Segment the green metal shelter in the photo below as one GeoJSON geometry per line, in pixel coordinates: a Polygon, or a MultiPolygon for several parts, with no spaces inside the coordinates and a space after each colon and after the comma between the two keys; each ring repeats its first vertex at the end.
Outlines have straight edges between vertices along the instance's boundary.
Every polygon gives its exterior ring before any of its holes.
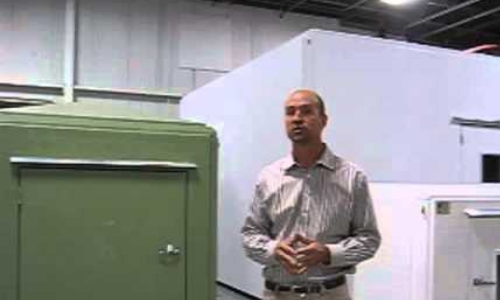
{"type": "Polygon", "coordinates": [[[95,106],[78,103],[69,103],[0,110],[0,300],[192,300],[215,299],[216,199],[217,138],[214,131],[202,124],[151,117],[117,106],[95,106]]]}

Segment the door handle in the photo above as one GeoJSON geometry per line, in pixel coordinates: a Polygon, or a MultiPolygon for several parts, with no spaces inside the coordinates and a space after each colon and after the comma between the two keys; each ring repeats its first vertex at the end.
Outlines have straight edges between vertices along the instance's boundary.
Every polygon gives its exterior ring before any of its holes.
{"type": "Polygon", "coordinates": [[[158,252],[160,256],[176,256],[181,254],[181,252],[179,248],[171,244],[166,244],[168,245],[159,248],[158,252]]]}
{"type": "Polygon", "coordinates": [[[488,281],[484,279],[481,277],[477,278],[474,278],[473,281],[473,285],[476,286],[483,286],[488,285],[486,286],[496,285],[496,282],[492,281],[488,281]]]}

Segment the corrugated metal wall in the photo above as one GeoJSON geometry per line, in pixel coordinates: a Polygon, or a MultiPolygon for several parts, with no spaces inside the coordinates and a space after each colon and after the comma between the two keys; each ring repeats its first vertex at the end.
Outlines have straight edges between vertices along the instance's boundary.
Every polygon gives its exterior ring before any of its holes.
{"type": "MultiPolygon", "coordinates": [[[[64,75],[68,70],[75,73],[75,86],[112,89],[123,89],[153,93],[186,93],[245,63],[309,28],[339,29],[336,20],[293,14],[288,14],[280,20],[278,12],[199,0],[177,0],[173,1],[157,0],[81,0],[77,2],[76,55],[74,63],[70,66],[64,64],[65,44],[68,37],[65,33],[65,17],[68,13],[65,0],[0,0],[0,93],[2,83],[18,83],[26,86],[47,84],[64,87],[64,75]]],[[[153,102],[143,106],[145,110],[158,111],[158,107],[166,104],[153,102]]],[[[89,97],[81,97],[77,100],[85,100],[89,97]]]]}
{"type": "Polygon", "coordinates": [[[57,84],[62,82],[63,73],[64,23],[64,0],[0,0],[0,82],[24,82],[34,84],[57,84]]]}

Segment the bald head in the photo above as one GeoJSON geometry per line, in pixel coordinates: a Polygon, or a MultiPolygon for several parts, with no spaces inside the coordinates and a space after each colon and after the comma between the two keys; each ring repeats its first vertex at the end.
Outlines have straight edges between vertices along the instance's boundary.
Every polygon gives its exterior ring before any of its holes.
{"type": "Polygon", "coordinates": [[[324,103],[320,96],[314,91],[306,89],[300,89],[292,92],[288,97],[285,104],[285,125],[288,136],[293,143],[305,145],[306,144],[321,144],[321,134],[327,123],[328,118],[325,112],[325,108],[324,103]]]}
{"type": "Polygon", "coordinates": [[[293,98],[292,97],[296,94],[302,94],[309,97],[315,101],[317,105],[320,115],[325,116],[326,116],[326,108],[324,102],[322,98],[318,93],[313,90],[309,89],[298,89],[291,92],[287,99],[293,98]]]}

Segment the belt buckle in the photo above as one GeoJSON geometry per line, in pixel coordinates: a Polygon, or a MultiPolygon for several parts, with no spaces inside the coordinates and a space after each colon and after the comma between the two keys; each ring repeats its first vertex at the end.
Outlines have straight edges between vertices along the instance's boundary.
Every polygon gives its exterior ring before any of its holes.
{"type": "Polygon", "coordinates": [[[301,298],[305,298],[309,291],[308,287],[297,285],[292,285],[290,288],[290,290],[291,292],[299,294],[300,299],[301,298]]]}
{"type": "Polygon", "coordinates": [[[301,291],[299,290],[303,288],[302,287],[298,285],[294,285],[290,286],[290,291],[295,293],[299,293],[301,291]]]}

